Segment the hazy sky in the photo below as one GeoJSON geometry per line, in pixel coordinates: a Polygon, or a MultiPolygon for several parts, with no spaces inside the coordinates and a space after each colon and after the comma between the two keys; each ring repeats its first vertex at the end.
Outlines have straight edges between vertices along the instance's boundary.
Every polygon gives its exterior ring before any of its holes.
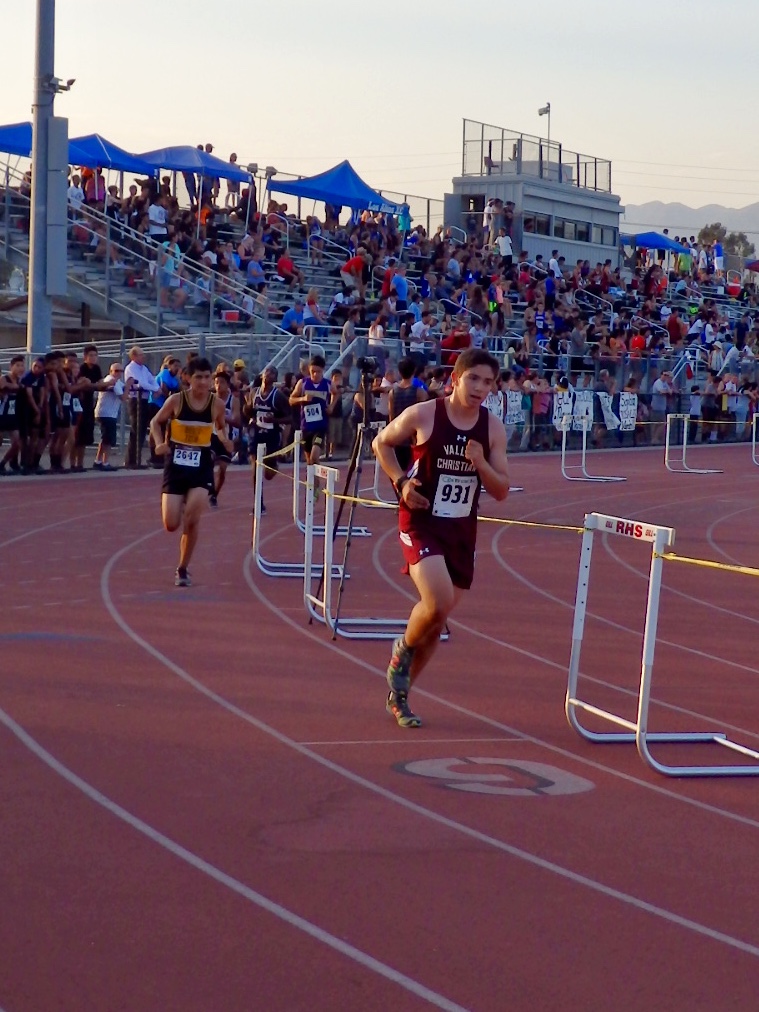
{"type": "MultiPolygon", "coordinates": [[[[70,136],[97,131],[136,153],[163,145],[212,141],[221,158],[236,150],[242,163],[253,161],[293,173],[315,173],[347,157],[372,186],[440,198],[460,170],[462,117],[536,134],[544,132],[547,119],[537,117],[538,106],[552,102],[551,135],[569,149],[611,159],[613,187],[625,203],[678,200],[694,207],[713,202],[739,207],[759,200],[759,135],[752,128],[755,101],[759,4],[754,0],[660,0],[558,2],[386,0],[382,3],[231,0],[216,5],[205,0],[134,0],[124,5],[102,0],[57,0],[56,74],[77,79],[73,91],[56,99],[56,113],[70,117],[70,136]]],[[[14,4],[12,38],[0,66],[0,123],[29,119],[33,83],[35,2],[14,4]]]]}

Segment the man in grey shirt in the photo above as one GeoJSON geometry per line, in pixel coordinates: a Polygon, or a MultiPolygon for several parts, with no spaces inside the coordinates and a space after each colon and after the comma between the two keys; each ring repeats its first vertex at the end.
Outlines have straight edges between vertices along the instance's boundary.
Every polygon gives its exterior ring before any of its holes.
{"type": "Polygon", "coordinates": [[[672,380],[672,373],[665,370],[654,382],[651,389],[652,396],[651,400],[652,442],[661,442],[663,438],[669,399],[675,392],[672,380]]]}

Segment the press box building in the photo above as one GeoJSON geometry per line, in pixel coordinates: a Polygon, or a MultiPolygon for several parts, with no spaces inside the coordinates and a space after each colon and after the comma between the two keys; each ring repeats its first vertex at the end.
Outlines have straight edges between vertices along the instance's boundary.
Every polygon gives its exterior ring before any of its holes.
{"type": "Polygon", "coordinates": [[[610,259],[615,267],[620,263],[619,220],[624,209],[611,189],[611,161],[567,150],[561,143],[466,119],[463,127],[462,174],[452,180],[453,192],[445,195],[444,216],[446,224],[465,229],[474,215],[480,224],[486,200],[495,198],[515,203],[512,236],[515,258],[522,249],[532,258],[541,253],[547,262],[556,247],[571,266],[579,259],[589,259],[592,264],[610,259]]]}

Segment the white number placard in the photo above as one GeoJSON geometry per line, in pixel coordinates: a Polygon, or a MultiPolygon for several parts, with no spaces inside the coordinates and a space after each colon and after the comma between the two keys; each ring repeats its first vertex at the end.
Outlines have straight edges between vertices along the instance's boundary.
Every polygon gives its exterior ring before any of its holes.
{"type": "Polygon", "coordinates": [[[466,517],[470,515],[479,478],[475,475],[463,477],[448,475],[439,475],[438,482],[432,510],[432,515],[447,518],[457,518],[466,517]]]}
{"type": "Polygon", "coordinates": [[[313,424],[321,422],[323,419],[322,403],[318,401],[304,405],[304,418],[307,424],[313,424]]]}
{"type": "Polygon", "coordinates": [[[175,447],[173,457],[173,463],[180,466],[196,468],[200,466],[201,450],[188,449],[181,447],[175,447]]]}

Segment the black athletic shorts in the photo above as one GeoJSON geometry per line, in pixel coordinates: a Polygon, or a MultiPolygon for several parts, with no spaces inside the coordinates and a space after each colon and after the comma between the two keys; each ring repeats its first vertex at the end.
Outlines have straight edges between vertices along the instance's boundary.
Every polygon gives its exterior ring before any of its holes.
{"type": "Polygon", "coordinates": [[[203,488],[210,493],[214,488],[213,463],[212,453],[210,449],[191,450],[172,446],[171,450],[164,467],[162,490],[163,494],[186,496],[188,492],[195,488],[203,488]],[[183,459],[186,463],[176,462],[183,459]],[[197,459],[197,464],[191,463],[197,459]],[[200,454],[197,458],[193,454],[200,454]]]}
{"type": "Polygon", "coordinates": [[[329,430],[308,431],[302,432],[302,442],[303,448],[306,453],[310,453],[314,447],[322,447],[326,444],[329,430]]]}
{"type": "Polygon", "coordinates": [[[76,425],[75,440],[76,447],[85,447],[90,446],[94,441],[95,429],[94,406],[91,410],[85,409],[78,417],[78,421],[76,425]]]}
{"type": "Polygon", "coordinates": [[[14,412],[12,415],[4,413],[0,414],[0,432],[14,432],[20,429],[19,418],[19,414],[14,412]]]}
{"type": "Polygon", "coordinates": [[[250,429],[250,455],[255,458],[257,447],[263,444],[267,455],[274,453],[281,448],[281,432],[277,429],[262,431],[250,429]]]}

